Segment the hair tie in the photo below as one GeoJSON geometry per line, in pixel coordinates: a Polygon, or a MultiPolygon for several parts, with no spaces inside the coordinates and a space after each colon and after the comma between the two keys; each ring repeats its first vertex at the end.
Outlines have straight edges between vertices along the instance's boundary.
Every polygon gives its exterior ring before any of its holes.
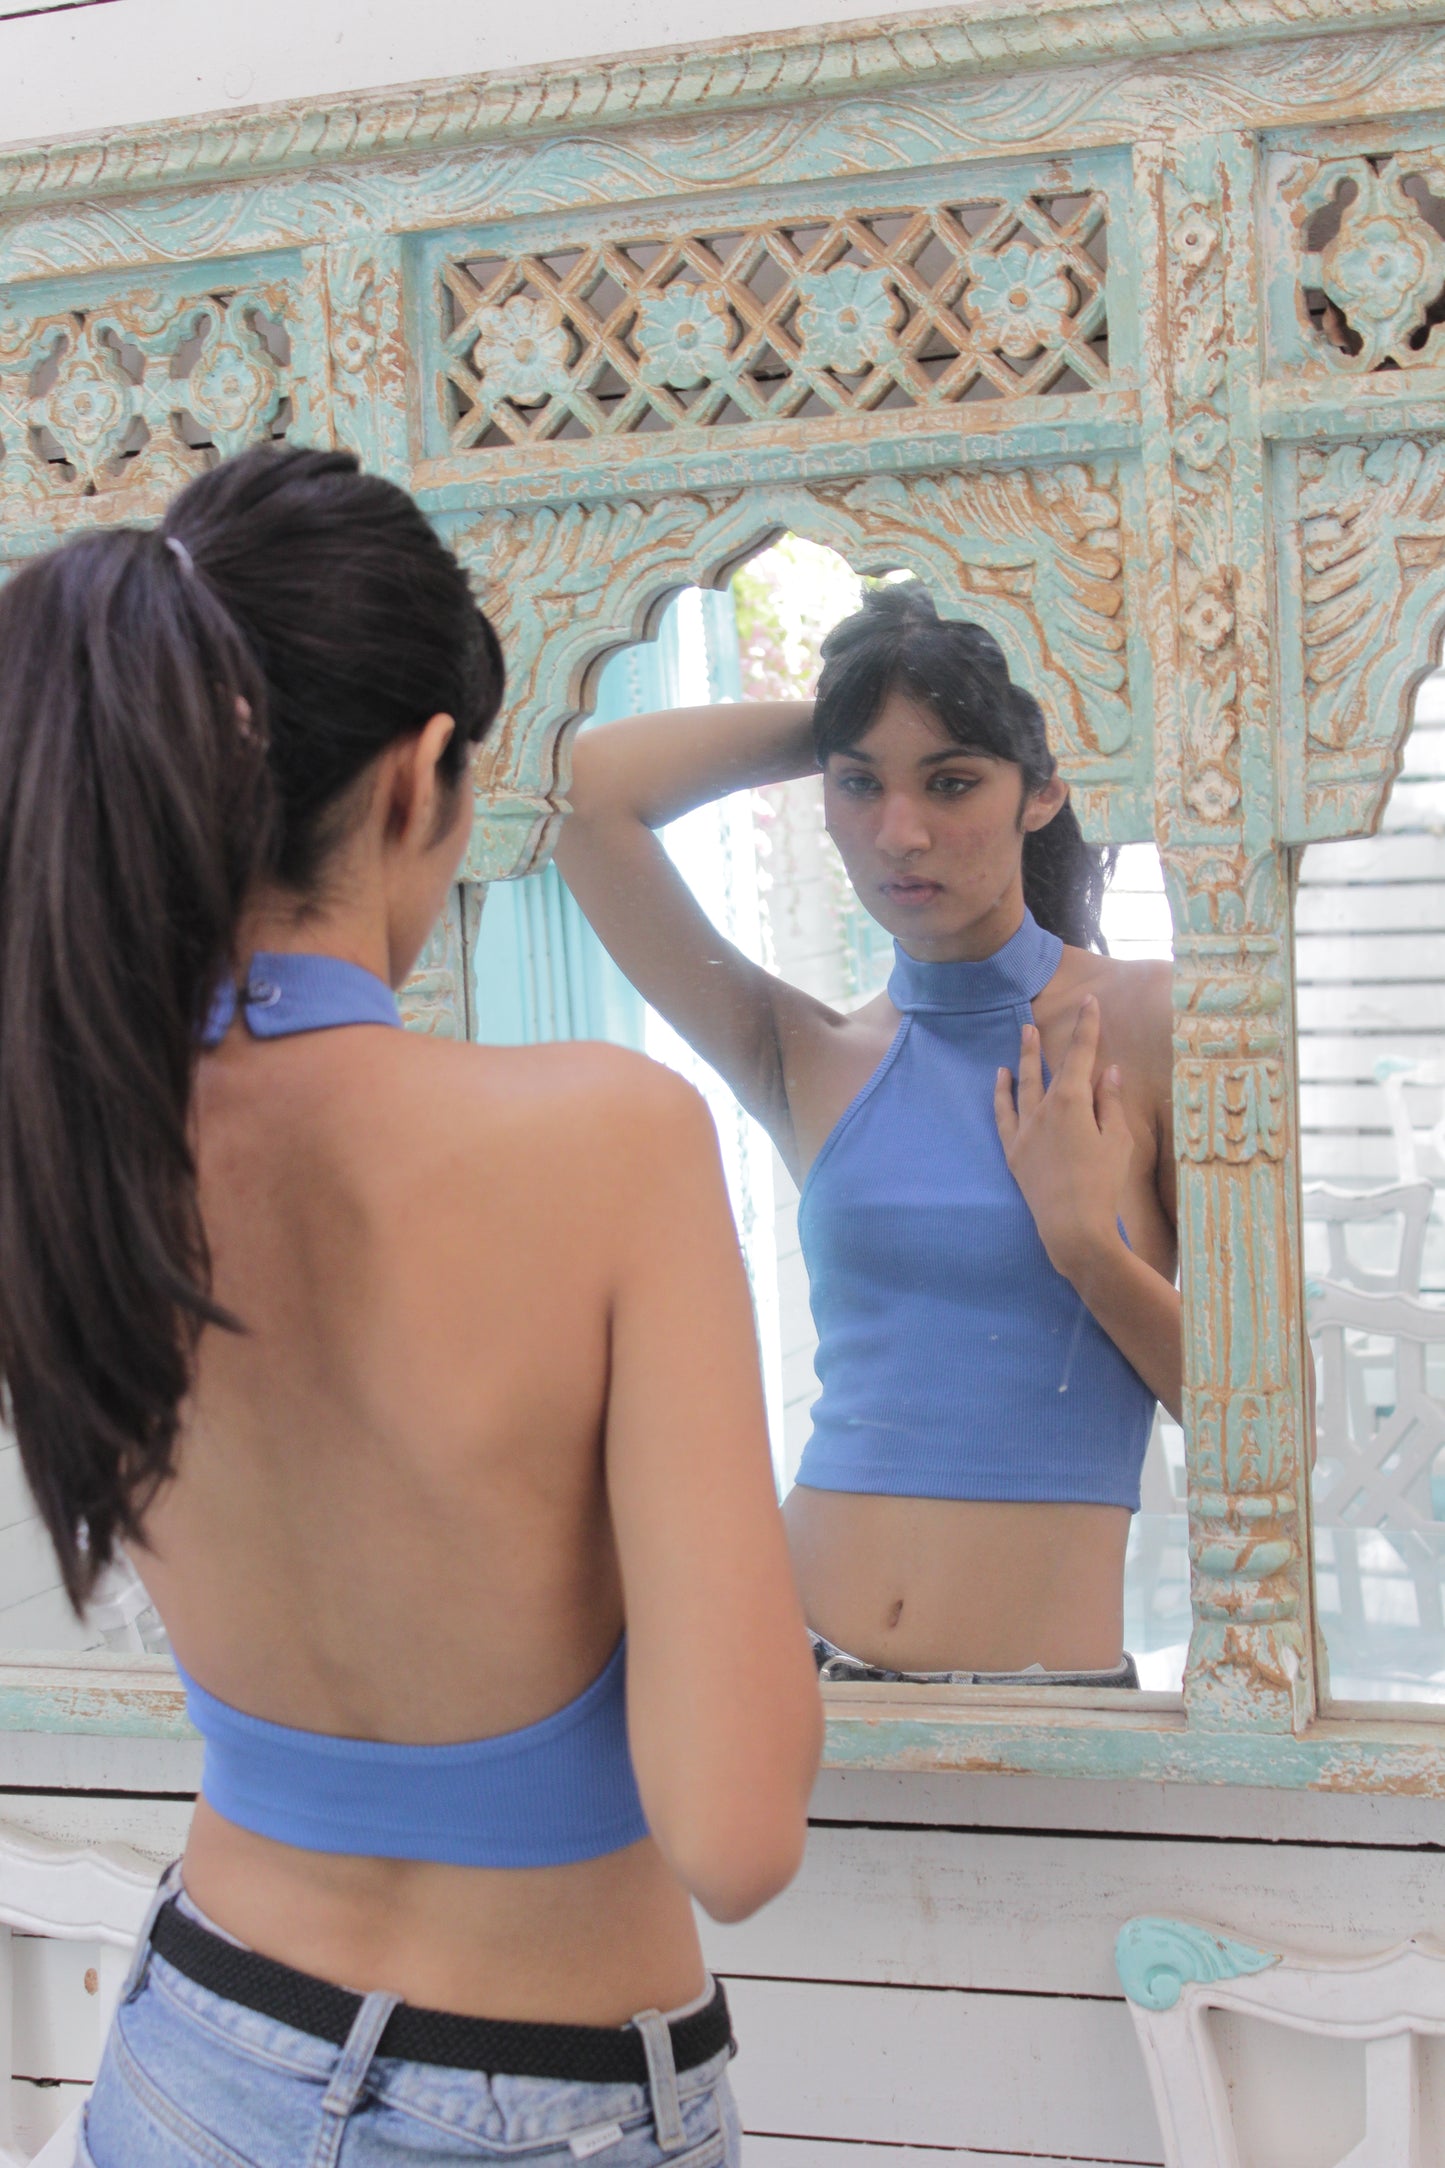
{"type": "Polygon", "coordinates": [[[163,538],[167,548],[173,552],[186,574],[194,578],[197,569],[193,557],[186,544],[178,536],[168,535],[163,538]]]}

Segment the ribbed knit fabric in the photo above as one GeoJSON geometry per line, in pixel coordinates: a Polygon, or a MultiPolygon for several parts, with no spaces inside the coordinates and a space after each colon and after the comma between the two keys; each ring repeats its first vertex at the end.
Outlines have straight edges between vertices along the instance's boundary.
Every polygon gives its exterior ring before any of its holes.
{"type": "MultiPolygon", "coordinates": [[[[240,1826],[299,1848],[330,1853],[504,1868],[556,1865],[596,1857],[639,1841],[649,1833],[630,1757],[626,1720],[624,1638],[595,1681],[570,1704],[524,1729],[461,1744],[407,1745],[346,1738],[269,1723],[221,1702],[181,1671],[191,1721],[206,1743],[201,1794],[218,1813],[240,1826]]],[[[326,955],[256,952],[239,996],[248,1028],[258,1038],[274,1038],[352,1024],[401,1025],[392,989],[362,967],[326,955]]],[[[229,983],[219,990],[202,1036],[204,1045],[217,1045],[234,1019],[239,994],[229,983]]]]}
{"type": "Polygon", "coordinates": [[[621,1642],[601,1674],[578,1698],[547,1718],[520,1730],[462,1744],[406,1745],[352,1739],[273,1724],[221,1703],[183,1673],[189,1717],[206,1742],[202,1793],[217,1813],[244,1828],[299,1848],[324,1852],[498,1868],[555,1865],[599,1856],[636,1842],[648,1833],[630,1758],[625,1709],[625,1642],[621,1642]]]}
{"type": "Polygon", "coordinates": [[[1063,946],[1027,913],[1018,932],[994,955],[980,962],[922,963],[898,949],[888,992],[903,1019],[887,1055],[831,1133],[803,1185],[798,1221],[819,1343],[815,1362],[822,1388],[797,1480],[806,1486],[850,1492],[957,1499],[1106,1503],[1138,1510],[1140,1474],[1155,1402],[1151,1392],[1049,1260],[1027,1204],[1007,1165],[994,1118],[994,1083],[1000,1065],[1017,1074],[1021,1028],[1058,965],[1063,946]]]}
{"type": "Polygon", "coordinates": [[[262,1040],[354,1024],[401,1025],[401,1017],[393,990],[369,970],[341,959],[317,954],[258,951],[253,955],[244,985],[239,989],[228,980],[217,989],[200,1040],[207,1048],[219,1044],[234,1019],[239,1001],[250,1033],[262,1040]]]}

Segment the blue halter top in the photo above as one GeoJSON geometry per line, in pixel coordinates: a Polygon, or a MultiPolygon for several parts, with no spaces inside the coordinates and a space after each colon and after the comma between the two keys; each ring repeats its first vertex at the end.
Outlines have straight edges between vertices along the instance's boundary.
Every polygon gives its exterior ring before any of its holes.
{"type": "MultiPolygon", "coordinates": [[[[180,1670],[191,1721],[206,1743],[201,1793],[216,1812],[239,1826],[295,1847],[329,1853],[497,1868],[559,1865],[600,1856],[641,1840],[648,1832],[631,1760],[625,1719],[625,1638],[596,1679],[575,1700],[541,1721],[504,1734],[460,1744],[412,1745],[352,1739],[270,1723],[223,1704],[180,1670]]],[[[201,1035],[204,1045],[217,1046],[240,1008],[251,1034],[267,1039],[353,1024],[401,1025],[391,988],[361,967],[327,956],[257,952],[243,988],[221,987],[201,1035]]]]}
{"type": "Polygon", "coordinates": [[[1139,1507],[1139,1480],[1154,1409],[1154,1396],[1048,1258],[1026,1202],[1008,1168],[994,1118],[994,1085],[999,1066],[1017,1072],[1021,1028],[1058,965],[1063,944],[1026,913],[1019,931],[989,959],[938,964],[919,962],[899,948],[887,991],[902,1020],[887,1055],[831,1132],[804,1183],[798,1226],[818,1338],[816,1368],[822,1386],[797,1481],[822,1490],[967,1500],[1060,1501],[1139,1507]]]}

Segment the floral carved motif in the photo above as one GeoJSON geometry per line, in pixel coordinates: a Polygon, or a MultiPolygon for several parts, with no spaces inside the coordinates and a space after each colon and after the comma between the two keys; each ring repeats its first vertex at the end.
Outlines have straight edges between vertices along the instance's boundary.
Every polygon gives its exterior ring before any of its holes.
{"type": "Polygon", "coordinates": [[[1184,663],[1180,703],[1182,792],[1186,813],[1205,828],[1230,822],[1241,801],[1238,767],[1238,679],[1234,653],[1235,612],[1232,555],[1232,462],[1225,405],[1226,327],[1221,211],[1218,199],[1202,200],[1171,173],[1166,176],[1168,305],[1173,331],[1173,413],[1171,434],[1179,557],[1175,596],[1184,663]]]}
{"type": "Polygon", "coordinates": [[[1310,357],[1333,368],[1364,373],[1390,366],[1406,368],[1440,360],[1440,333],[1432,328],[1431,309],[1445,293],[1445,184],[1440,153],[1405,153],[1380,161],[1362,157],[1301,162],[1283,191],[1300,234],[1299,309],[1310,338],[1310,357]],[[1328,234],[1311,246],[1312,229],[1322,223],[1328,234]],[[1309,308],[1310,296],[1322,297],[1324,307],[1309,308]]]}
{"type": "Polygon", "coordinates": [[[898,311],[897,301],[882,270],[853,264],[842,264],[813,276],[800,276],[797,284],[803,300],[796,319],[798,334],[812,366],[848,373],[857,372],[886,353],[898,311]]]}
{"type": "Polygon", "coordinates": [[[294,383],[284,359],[290,298],[284,289],[268,287],[174,301],[154,292],[139,292],[93,312],[67,312],[32,318],[13,304],[0,312],[0,498],[18,516],[44,517],[78,499],[140,493],[164,499],[217,453],[226,456],[283,428],[294,383]]]}
{"type": "Polygon", "coordinates": [[[862,210],[825,221],[590,243],[517,256],[476,256],[446,266],[443,277],[454,320],[444,354],[444,398],[453,450],[550,440],[560,432],[614,437],[645,429],[788,420],[803,413],[867,415],[882,405],[945,406],[967,397],[1020,398],[1061,388],[1100,389],[1108,384],[1102,240],[1108,206],[1098,190],[1065,197],[1023,190],[974,202],[862,210]]]}

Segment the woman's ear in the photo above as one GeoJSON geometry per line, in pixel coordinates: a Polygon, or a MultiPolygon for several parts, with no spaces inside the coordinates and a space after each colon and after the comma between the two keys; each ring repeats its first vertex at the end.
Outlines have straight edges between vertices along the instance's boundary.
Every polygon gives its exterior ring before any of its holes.
{"type": "Polygon", "coordinates": [[[455,792],[439,772],[440,762],[457,729],[453,716],[440,711],[414,736],[398,742],[392,749],[386,830],[388,840],[397,843],[409,838],[427,849],[449,825],[455,792]]]}
{"type": "Polygon", "coordinates": [[[1037,832],[1048,825],[1068,800],[1069,788],[1063,777],[1056,771],[1047,783],[1027,797],[1019,824],[1025,833],[1037,832]]]}

